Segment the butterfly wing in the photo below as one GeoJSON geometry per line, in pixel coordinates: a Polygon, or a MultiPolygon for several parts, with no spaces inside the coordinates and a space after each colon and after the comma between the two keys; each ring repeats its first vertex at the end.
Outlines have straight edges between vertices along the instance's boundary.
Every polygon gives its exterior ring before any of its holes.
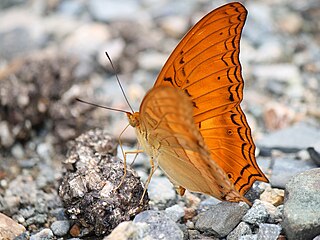
{"type": "Polygon", "coordinates": [[[257,165],[254,154],[255,148],[251,135],[251,131],[244,114],[239,105],[243,97],[243,81],[239,57],[241,32],[247,16],[247,10],[239,3],[230,3],[211,12],[198,22],[185,36],[172,53],[160,73],[153,87],[168,86],[180,89],[186,93],[192,100],[194,121],[201,133],[212,157],[226,173],[239,192],[243,194],[251,187],[254,181],[258,180],[267,182],[267,179],[257,165]]]}
{"type": "Polygon", "coordinates": [[[192,103],[186,94],[172,87],[155,87],[148,92],[143,101],[140,108],[139,121],[139,126],[137,126],[138,139],[149,155],[157,161],[159,165],[169,178],[176,186],[180,186],[194,192],[200,192],[208,194],[222,200],[234,201],[245,200],[240,195],[228,178],[224,171],[211,158],[210,152],[205,144],[202,136],[196,126],[192,117],[193,111],[192,103]]]}

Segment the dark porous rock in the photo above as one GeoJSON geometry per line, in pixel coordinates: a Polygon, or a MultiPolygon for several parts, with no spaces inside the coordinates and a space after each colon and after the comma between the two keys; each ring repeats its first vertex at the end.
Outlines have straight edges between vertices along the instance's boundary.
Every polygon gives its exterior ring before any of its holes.
{"type": "Polygon", "coordinates": [[[247,213],[248,209],[248,205],[242,202],[238,203],[222,202],[216,205],[212,206],[211,209],[205,212],[201,213],[198,217],[195,228],[201,232],[205,232],[207,235],[210,234],[214,235],[216,237],[224,237],[228,235],[239,223],[243,216],[247,213]]]}
{"type": "MultiPolygon", "coordinates": [[[[70,118],[70,106],[64,108],[64,115],[55,113],[53,109],[58,108],[62,111],[62,106],[51,109],[62,97],[63,93],[67,91],[72,85],[75,80],[73,75],[73,71],[77,65],[77,61],[73,58],[60,56],[50,52],[42,52],[28,57],[28,58],[14,60],[7,66],[0,70],[1,93],[0,98],[0,118],[2,121],[2,129],[4,129],[3,125],[5,122],[9,140],[1,140],[0,145],[7,148],[11,146],[16,141],[27,141],[31,136],[33,131],[42,126],[47,118],[53,118],[56,125],[62,124],[62,119],[70,118]]],[[[3,132],[0,137],[3,138],[3,132]]]]}
{"type": "Polygon", "coordinates": [[[320,167],[315,169],[309,170],[299,174],[291,179],[286,186],[285,193],[285,198],[283,214],[283,227],[289,239],[299,240],[306,239],[311,239],[315,237],[320,234],[320,167]]]}
{"type": "Polygon", "coordinates": [[[263,223],[259,224],[259,229],[257,235],[257,239],[260,240],[277,240],[279,235],[280,235],[281,231],[281,227],[280,226],[275,224],[270,224],[263,223]]]}
{"type": "Polygon", "coordinates": [[[247,223],[257,225],[257,224],[266,222],[269,216],[267,207],[263,203],[262,201],[258,200],[256,200],[253,205],[247,212],[243,217],[242,220],[247,223]]]}
{"type": "Polygon", "coordinates": [[[171,219],[163,212],[161,211],[150,210],[142,212],[135,217],[133,221],[135,223],[146,223],[148,227],[145,229],[143,234],[146,239],[170,239],[183,240],[184,235],[182,231],[176,223],[171,219]]]}
{"type": "Polygon", "coordinates": [[[68,170],[64,176],[59,190],[59,194],[63,201],[70,217],[77,220],[80,226],[87,228],[89,232],[93,232],[99,236],[110,233],[120,222],[129,220],[139,212],[148,208],[148,197],[146,193],[141,204],[140,202],[144,189],[138,176],[132,168],[128,165],[125,179],[117,190],[123,176],[124,170],[123,161],[116,157],[117,144],[111,137],[101,130],[95,129],[81,135],[71,144],[68,158],[65,163],[68,170]]]}
{"type": "Polygon", "coordinates": [[[252,234],[251,228],[250,228],[249,224],[248,224],[244,222],[240,222],[238,226],[227,236],[227,240],[236,240],[240,239],[241,236],[252,234]]]}

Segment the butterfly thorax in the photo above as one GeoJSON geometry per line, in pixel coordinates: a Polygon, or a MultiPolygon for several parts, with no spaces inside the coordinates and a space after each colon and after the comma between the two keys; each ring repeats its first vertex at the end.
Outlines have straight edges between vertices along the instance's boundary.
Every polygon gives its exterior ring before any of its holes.
{"type": "Polygon", "coordinates": [[[139,126],[140,122],[139,117],[139,112],[136,112],[132,113],[128,112],[126,113],[128,118],[129,122],[130,125],[135,128],[139,126]]]}

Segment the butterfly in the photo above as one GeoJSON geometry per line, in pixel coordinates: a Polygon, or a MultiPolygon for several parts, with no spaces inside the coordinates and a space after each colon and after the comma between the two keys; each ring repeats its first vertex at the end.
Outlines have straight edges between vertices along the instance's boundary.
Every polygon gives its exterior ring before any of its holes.
{"type": "Polygon", "coordinates": [[[129,124],[136,129],[137,137],[142,148],[149,156],[163,171],[183,196],[185,189],[209,195],[221,200],[233,202],[249,201],[243,196],[256,180],[260,181],[269,182],[255,161],[255,147],[247,120],[240,106],[243,96],[244,82],[241,73],[241,67],[239,59],[240,38],[247,15],[247,11],[242,4],[235,2],[220,7],[212,11],[200,20],[184,37],[171,54],[161,71],[153,87],[147,93],[140,106],[139,112],[127,112],[129,124]]]}

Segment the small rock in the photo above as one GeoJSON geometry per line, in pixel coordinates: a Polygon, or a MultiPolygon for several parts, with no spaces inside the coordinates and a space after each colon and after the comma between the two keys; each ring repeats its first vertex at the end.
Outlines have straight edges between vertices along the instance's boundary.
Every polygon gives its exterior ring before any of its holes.
{"type": "Polygon", "coordinates": [[[1,213],[0,214],[0,239],[13,239],[24,232],[25,231],[26,231],[25,227],[23,225],[19,224],[12,219],[5,215],[1,213]]]}
{"type": "Polygon", "coordinates": [[[277,158],[274,160],[274,164],[273,164],[271,177],[269,178],[270,182],[273,187],[284,188],[285,188],[285,186],[288,182],[290,178],[291,178],[297,174],[307,170],[315,168],[316,166],[313,162],[309,161],[295,160],[297,159],[290,158],[284,157],[286,158],[277,158]]]}
{"type": "Polygon", "coordinates": [[[47,222],[47,214],[36,214],[36,215],[31,217],[26,220],[26,223],[28,226],[34,224],[43,224],[47,222]]]}
{"type": "Polygon", "coordinates": [[[133,222],[136,223],[144,223],[148,224],[148,228],[144,231],[144,235],[146,238],[153,239],[170,239],[183,240],[183,233],[176,223],[168,217],[167,218],[166,214],[160,211],[149,210],[140,213],[134,218],[133,222]]]}
{"type": "Polygon", "coordinates": [[[210,210],[200,214],[196,223],[196,229],[200,231],[212,234],[216,237],[224,237],[228,235],[239,223],[242,217],[245,215],[249,208],[247,204],[241,202],[239,203],[222,202],[218,204],[213,206],[212,206],[210,210]]]}
{"type": "Polygon", "coordinates": [[[314,127],[310,124],[304,123],[303,121],[292,126],[270,134],[257,141],[257,145],[262,147],[275,149],[276,148],[285,151],[296,151],[307,148],[313,145],[319,141],[320,137],[320,132],[319,128],[314,127]]]}
{"type": "Polygon", "coordinates": [[[248,223],[256,225],[260,223],[265,223],[268,218],[269,215],[267,210],[265,206],[260,200],[256,200],[253,205],[247,212],[243,217],[242,220],[248,223]]]}
{"type": "Polygon", "coordinates": [[[50,229],[46,228],[44,229],[39,232],[35,234],[30,237],[30,240],[48,240],[53,239],[54,236],[52,231],[50,229]]]}
{"type": "Polygon", "coordinates": [[[135,223],[131,221],[125,221],[121,223],[111,232],[111,233],[102,240],[135,240],[144,239],[144,232],[148,227],[149,226],[145,223],[135,223]]]}
{"type": "Polygon", "coordinates": [[[165,209],[165,211],[166,215],[174,221],[177,222],[183,217],[184,217],[185,211],[184,213],[184,209],[177,204],[175,205],[174,205],[165,209]]]}
{"type": "Polygon", "coordinates": [[[159,23],[162,28],[165,32],[167,34],[172,37],[176,38],[180,38],[187,32],[188,28],[189,27],[188,22],[185,17],[181,16],[173,15],[169,16],[167,16],[162,19],[160,19],[159,23]]]}
{"type": "Polygon", "coordinates": [[[14,142],[14,138],[9,127],[8,122],[4,121],[1,121],[0,124],[0,144],[5,147],[7,148],[11,146],[14,142]]]}
{"type": "Polygon", "coordinates": [[[97,21],[107,22],[121,20],[121,21],[126,20],[135,20],[139,15],[139,17],[143,16],[142,12],[141,12],[137,1],[131,0],[127,0],[124,5],[122,2],[121,2],[114,0],[106,2],[107,1],[101,0],[94,0],[87,2],[89,3],[88,7],[90,12],[94,19],[99,20],[97,21]]]}
{"type": "Polygon", "coordinates": [[[271,203],[271,204],[275,206],[279,206],[279,205],[283,204],[284,196],[284,190],[275,188],[267,187],[264,191],[260,196],[260,200],[271,203]]]}
{"type": "Polygon", "coordinates": [[[52,223],[51,228],[52,232],[57,236],[61,237],[67,234],[70,228],[70,224],[69,221],[65,220],[61,220],[63,221],[56,221],[52,223]]]}
{"type": "Polygon", "coordinates": [[[280,235],[281,231],[282,228],[278,225],[274,224],[270,224],[263,223],[259,224],[259,228],[258,232],[257,237],[258,240],[277,240],[279,235],[280,235]]]}
{"type": "Polygon", "coordinates": [[[320,234],[320,212],[319,208],[320,204],[320,193],[319,189],[320,175],[320,167],[315,169],[309,170],[299,174],[291,179],[286,186],[285,193],[285,198],[283,214],[283,223],[282,225],[289,239],[311,239],[315,237],[320,234]]]}
{"type": "Polygon", "coordinates": [[[238,226],[227,236],[227,240],[236,240],[240,239],[241,236],[252,234],[251,228],[250,227],[247,223],[243,222],[240,222],[238,226]]]}
{"type": "Polygon", "coordinates": [[[65,39],[62,47],[67,53],[76,54],[82,59],[90,59],[91,56],[95,56],[99,53],[96,52],[105,44],[110,37],[109,29],[103,24],[95,23],[89,23],[83,25],[77,29],[69,36],[65,39]],[[87,43],[90,42],[90,44],[87,43]]]}
{"type": "Polygon", "coordinates": [[[200,240],[198,239],[205,240],[218,240],[220,239],[215,237],[209,236],[211,237],[207,236],[206,236],[200,233],[199,231],[195,230],[191,229],[193,230],[188,230],[188,236],[189,238],[187,239],[192,240],[200,240]]]}
{"type": "Polygon", "coordinates": [[[167,58],[167,56],[168,55],[157,52],[151,51],[145,51],[147,52],[140,53],[138,57],[138,61],[139,65],[142,69],[149,70],[149,71],[156,70],[160,69],[163,65],[167,58]]]}
{"type": "Polygon", "coordinates": [[[165,177],[159,177],[153,176],[150,183],[148,187],[148,193],[150,200],[157,204],[164,204],[170,201],[173,201],[176,197],[176,192],[173,187],[172,183],[165,177]]]}
{"type": "Polygon", "coordinates": [[[197,211],[202,212],[204,212],[211,209],[214,206],[220,203],[221,203],[221,201],[213,197],[207,197],[206,199],[200,202],[198,206],[197,211]]]}

